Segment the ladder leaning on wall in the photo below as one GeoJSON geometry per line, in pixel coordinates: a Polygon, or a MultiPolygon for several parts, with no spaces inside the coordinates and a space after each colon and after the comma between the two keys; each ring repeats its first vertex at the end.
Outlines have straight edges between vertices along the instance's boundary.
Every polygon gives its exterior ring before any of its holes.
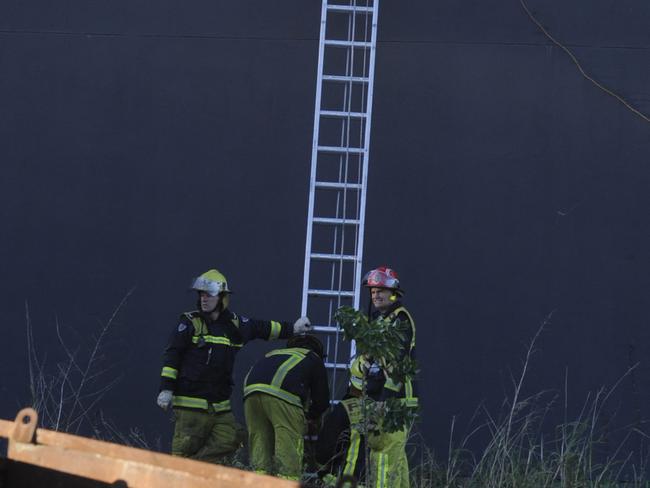
{"type": "Polygon", "coordinates": [[[359,309],[367,183],[379,0],[322,0],[316,93],[306,242],[302,302],[302,315],[308,315],[325,346],[332,398],[340,398],[346,386],[349,361],[354,352],[354,344],[343,343],[343,335],[334,318],[335,311],[345,304],[359,309]]]}

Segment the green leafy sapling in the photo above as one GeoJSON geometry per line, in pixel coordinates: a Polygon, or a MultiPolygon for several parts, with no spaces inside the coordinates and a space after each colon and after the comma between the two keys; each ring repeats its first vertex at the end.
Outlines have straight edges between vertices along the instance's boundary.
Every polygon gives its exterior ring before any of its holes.
{"type": "MultiPolygon", "coordinates": [[[[345,340],[355,341],[357,354],[362,355],[372,361],[376,361],[395,383],[403,383],[406,379],[414,377],[418,373],[416,362],[408,355],[403,355],[403,346],[409,326],[407,322],[384,317],[373,319],[351,307],[341,307],[336,313],[335,318],[343,330],[345,340]]],[[[367,433],[380,429],[386,432],[393,432],[401,430],[415,421],[417,417],[417,409],[406,405],[400,398],[390,398],[383,402],[369,401],[364,378],[364,385],[362,395],[364,425],[361,430],[367,433]]]]}

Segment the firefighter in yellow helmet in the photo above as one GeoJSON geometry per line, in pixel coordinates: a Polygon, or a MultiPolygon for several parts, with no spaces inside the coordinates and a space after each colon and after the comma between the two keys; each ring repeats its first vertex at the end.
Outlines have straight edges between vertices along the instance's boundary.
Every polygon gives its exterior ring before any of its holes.
{"type": "Polygon", "coordinates": [[[242,445],[243,430],[231,412],[230,399],[233,383],[232,375],[237,352],[248,342],[254,339],[274,340],[287,338],[310,330],[309,320],[303,316],[293,323],[273,320],[260,320],[237,315],[229,309],[230,288],[224,275],[215,269],[211,269],[193,280],[191,288],[198,293],[198,309],[182,314],[172,332],[165,350],[157,403],[163,410],[173,406],[175,417],[175,425],[172,443],[172,454],[210,462],[222,462],[242,445]]]}
{"type": "MultiPolygon", "coordinates": [[[[415,323],[411,315],[403,305],[401,299],[404,293],[401,287],[397,273],[393,269],[383,266],[369,271],[364,278],[363,285],[369,289],[372,305],[371,318],[376,319],[380,317],[408,324],[405,331],[400,360],[407,356],[415,360],[415,323]]],[[[382,431],[373,439],[370,458],[370,477],[374,488],[409,488],[409,472],[406,445],[409,431],[408,427],[400,431],[390,433],[382,431]]],[[[418,400],[413,379],[408,378],[403,382],[394,381],[390,375],[391,365],[386,363],[382,358],[369,358],[359,355],[351,364],[351,382],[360,389],[365,376],[369,391],[378,391],[370,396],[377,401],[383,401],[389,398],[398,398],[409,407],[418,407],[418,400]]]]}

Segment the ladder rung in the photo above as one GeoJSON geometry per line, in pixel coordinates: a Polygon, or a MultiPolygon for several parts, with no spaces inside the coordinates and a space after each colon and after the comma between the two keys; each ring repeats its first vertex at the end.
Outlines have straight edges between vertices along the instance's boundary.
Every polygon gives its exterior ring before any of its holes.
{"type": "Polygon", "coordinates": [[[357,257],[353,255],[328,254],[326,253],[312,253],[311,256],[312,259],[331,261],[337,261],[341,260],[346,261],[356,261],[357,257]]]}
{"type": "Polygon", "coordinates": [[[324,367],[331,369],[337,369],[348,370],[350,366],[346,363],[334,363],[326,362],[324,367]]]}
{"type": "Polygon", "coordinates": [[[325,81],[346,82],[365,83],[369,83],[369,78],[365,77],[346,76],[334,75],[323,75],[322,78],[325,81]]]}
{"type": "Polygon", "coordinates": [[[336,297],[340,296],[347,297],[354,297],[354,292],[352,291],[325,290],[323,289],[309,289],[308,294],[312,296],[323,296],[336,297]]]}
{"type": "Polygon", "coordinates": [[[321,152],[336,153],[350,153],[361,154],[365,153],[365,148],[351,147],[329,146],[317,146],[317,150],[321,152]]]}
{"type": "Polygon", "coordinates": [[[335,326],[316,325],[312,325],[312,329],[314,332],[331,333],[342,332],[342,329],[339,328],[335,326]]]}
{"type": "Polygon", "coordinates": [[[330,189],[347,189],[358,190],[362,189],[362,185],[357,183],[328,182],[323,182],[315,181],[315,188],[330,189]]]}
{"type": "Polygon", "coordinates": [[[360,7],[348,5],[327,5],[327,9],[331,11],[346,12],[364,12],[369,13],[373,12],[373,7],[360,7]]]}
{"type": "Polygon", "coordinates": [[[355,219],[346,219],[334,218],[316,217],[312,219],[314,223],[332,225],[359,225],[361,220],[355,219]]]}
{"type": "Polygon", "coordinates": [[[320,110],[320,115],[325,117],[348,118],[363,118],[367,117],[367,113],[361,112],[348,112],[342,111],[320,110]]]}
{"type": "Polygon", "coordinates": [[[357,48],[372,48],[372,42],[359,41],[337,40],[325,40],[324,43],[326,46],[346,48],[350,47],[357,48]]]}

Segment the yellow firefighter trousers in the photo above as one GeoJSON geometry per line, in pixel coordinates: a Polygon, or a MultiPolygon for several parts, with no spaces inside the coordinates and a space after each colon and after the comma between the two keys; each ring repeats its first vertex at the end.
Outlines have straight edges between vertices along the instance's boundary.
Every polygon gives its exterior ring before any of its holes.
{"type": "Polygon", "coordinates": [[[374,488],[409,488],[409,473],[408,460],[406,454],[406,443],[408,436],[408,428],[403,430],[390,433],[381,432],[377,434],[369,436],[368,445],[370,449],[370,470],[369,468],[370,481],[366,486],[374,488]]]}
{"type": "Polygon", "coordinates": [[[302,408],[284,401],[271,395],[260,393],[252,393],[244,400],[244,408],[248,432],[250,461],[253,468],[257,473],[276,474],[284,479],[299,480],[302,475],[302,465],[304,449],[305,416],[302,408]]]}
{"type": "Polygon", "coordinates": [[[174,412],[175,416],[175,428],[172,443],[172,454],[212,463],[227,463],[229,459],[242,444],[245,437],[244,429],[236,420],[231,411],[218,413],[176,408],[174,412]]]}

